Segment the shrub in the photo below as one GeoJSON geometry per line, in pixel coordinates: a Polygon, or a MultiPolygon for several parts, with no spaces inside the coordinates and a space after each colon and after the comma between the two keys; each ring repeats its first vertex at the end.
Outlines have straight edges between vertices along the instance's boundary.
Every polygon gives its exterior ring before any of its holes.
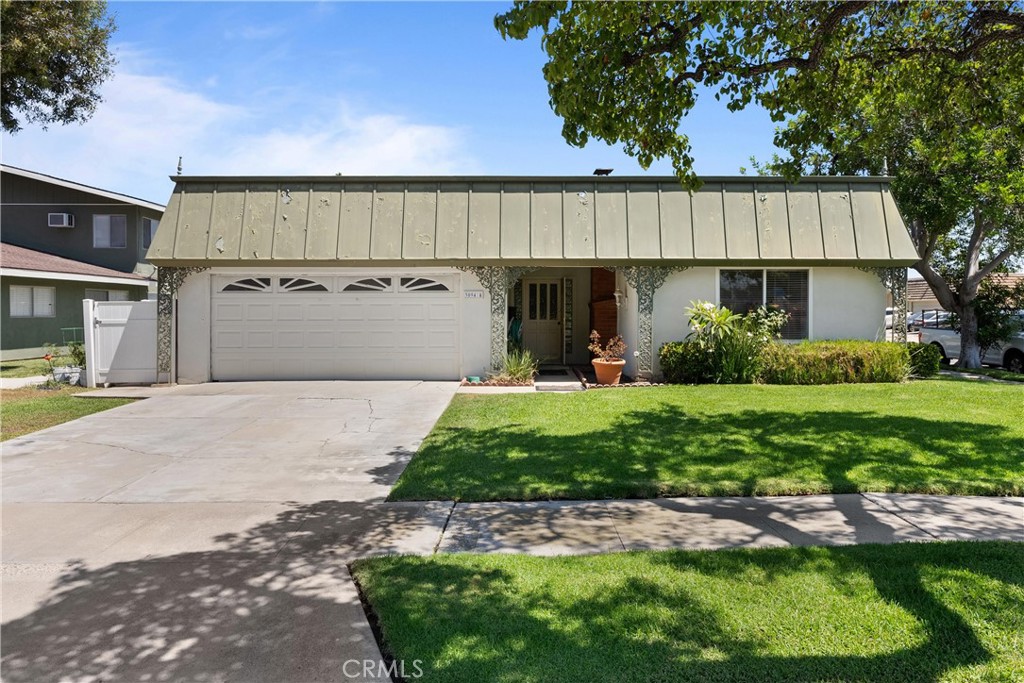
{"type": "Polygon", "coordinates": [[[714,382],[712,351],[701,347],[692,341],[676,341],[663,344],[659,350],[660,367],[666,381],[673,383],[698,384],[714,382]]]}
{"type": "Polygon", "coordinates": [[[587,349],[598,358],[605,361],[609,361],[620,359],[624,356],[627,347],[621,336],[617,335],[610,338],[603,348],[600,343],[601,337],[597,331],[593,330],[589,336],[590,342],[587,349]]]}
{"type": "Polygon", "coordinates": [[[757,381],[762,363],[762,350],[778,335],[788,316],[782,311],[762,307],[745,316],[732,313],[729,309],[706,302],[695,301],[686,311],[690,319],[691,331],[684,342],[674,342],[663,346],[659,353],[663,373],[668,381],[688,383],[751,383],[757,381]]]}
{"type": "Polygon", "coordinates": [[[761,379],[766,384],[798,384],[802,385],[881,382],[900,382],[906,380],[910,372],[910,357],[906,345],[885,342],[851,341],[804,342],[792,345],[775,343],[765,349],[761,379]]]}
{"type": "Polygon", "coordinates": [[[528,349],[521,348],[517,349],[510,349],[506,354],[501,372],[492,375],[489,379],[500,382],[504,381],[512,383],[519,383],[531,381],[539,369],[539,360],[528,349]]]}
{"type": "Polygon", "coordinates": [[[930,344],[916,343],[907,343],[909,354],[910,373],[912,377],[925,378],[934,376],[939,372],[942,356],[940,349],[930,344]]]}
{"type": "Polygon", "coordinates": [[[67,343],[67,350],[71,360],[71,364],[84,369],[86,361],[86,356],[83,342],[73,341],[67,343]]]}

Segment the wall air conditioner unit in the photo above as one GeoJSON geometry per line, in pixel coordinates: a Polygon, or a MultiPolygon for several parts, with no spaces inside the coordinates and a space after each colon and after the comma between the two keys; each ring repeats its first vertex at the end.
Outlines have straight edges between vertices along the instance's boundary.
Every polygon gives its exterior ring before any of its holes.
{"type": "Polygon", "coordinates": [[[48,227],[59,228],[74,228],[75,224],[74,215],[69,213],[48,213],[48,227]]]}

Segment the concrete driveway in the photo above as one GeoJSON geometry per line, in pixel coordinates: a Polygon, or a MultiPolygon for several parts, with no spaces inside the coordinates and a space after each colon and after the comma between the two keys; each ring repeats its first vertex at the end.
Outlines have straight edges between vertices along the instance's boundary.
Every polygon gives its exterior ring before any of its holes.
{"type": "Polygon", "coordinates": [[[3,443],[3,679],[7,681],[88,680],[320,681],[325,680],[386,680],[379,667],[366,667],[380,657],[345,564],[356,557],[395,551],[429,553],[438,541],[451,504],[381,502],[456,390],[455,383],[393,382],[279,382],[213,384],[164,390],[158,396],[3,443]]]}

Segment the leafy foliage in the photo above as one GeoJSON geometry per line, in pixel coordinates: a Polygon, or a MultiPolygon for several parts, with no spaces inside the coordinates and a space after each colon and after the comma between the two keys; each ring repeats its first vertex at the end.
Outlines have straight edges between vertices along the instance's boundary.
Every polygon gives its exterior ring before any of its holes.
{"type": "Polygon", "coordinates": [[[490,376],[491,380],[499,382],[521,383],[530,382],[538,372],[540,363],[530,350],[522,347],[511,347],[505,355],[501,372],[490,376]]]}
{"type": "MultiPolygon", "coordinates": [[[[1008,286],[1004,281],[994,278],[988,278],[982,282],[973,306],[977,322],[977,337],[982,358],[991,346],[1000,346],[1021,332],[1021,313],[1024,309],[1024,282],[1019,281],[1013,286],[1008,286]]],[[[962,318],[955,313],[950,316],[950,324],[955,331],[962,331],[962,318]]]]}
{"type": "Polygon", "coordinates": [[[907,343],[907,348],[909,353],[910,375],[916,378],[925,378],[932,377],[938,374],[942,358],[942,352],[932,344],[916,343],[907,343]]]}
{"type": "Polygon", "coordinates": [[[589,338],[591,343],[587,346],[589,351],[602,360],[607,361],[615,359],[621,359],[626,351],[627,347],[621,336],[617,335],[609,339],[605,346],[602,347],[600,334],[596,330],[592,330],[589,338]]]}
{"type": "Polygon", "coordinates": [[[940,2],[744,2],[616,3],[516,2],[494,22],[504,37],[522,39],[539,28],[548,60],[544,70],[554,111],[563,119],[563,138],[579,147],[593,137],[621,146],[645,168],[658,158],[668,158],[686,187],[699,186],[684,121],[701,93],[709,91],[735,111],[757,102],[780,124],[773,142],[788,155],[758,168],[795,178],[806,172],[830,173],[893,172],[892,190],[906,217],[921,260],[916,265],[946,309],[964,318],[963,361],[972,368],[981,363],[973,303],[985,275],[1024,255],[1024,37],[1024,6],[1011,0],[980,3],[940,2]]]}
{"type": "Polygon", "coordinates": [[[99,87],[111,74],[116,60],[109,50],[107,42],[115,29],[114,20],[107,13],[106,3],[86,0],[19,1],[3,0],[0,4],[0,22],[3,26],[0,55],[0,116],[4,132],[14,133],[21,129],[24,122],[59,123],[83,122],[91,116],[100,100],[99,87]]]}
{"type": "Polygon", "coordinates": [[[908,349],[904,345],[885,342],[847,340],[803,342],[799,344],[771,344],[765,351],[761,380],[766,384],[813,385],[860,383],[889,383],[906,381],[910,372],[910,359],[908,349]]]}
{"type": "Polygon", "coordinates": [[[777,338],[788,317],[783,311],[762,306],[745,316],[733,313],[725,307],[718,307],[708,302],[694,301],[686,311],[690,321],[691,332],[685,341],[667,343],[658,351],[662,372],[668,381],[683,383],[753,383],[760,377],[764,348],[777,338]]]}

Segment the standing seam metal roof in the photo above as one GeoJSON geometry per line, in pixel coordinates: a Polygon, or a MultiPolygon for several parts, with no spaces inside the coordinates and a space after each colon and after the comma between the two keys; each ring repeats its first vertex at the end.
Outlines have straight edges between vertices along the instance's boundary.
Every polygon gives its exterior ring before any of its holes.
{"type": "Polygon", "coordinates": [[[318,265],[453,264],[614,265],[630,263],[689,265],[778,264],[888,266],[911,265],[919,259],[884,177],[816,177],[793,184],[779,178],[709,177],[697,192],[685,191],[674,177],[579,177],[179,177],[147,259],[158,265],[318,265]]]}

